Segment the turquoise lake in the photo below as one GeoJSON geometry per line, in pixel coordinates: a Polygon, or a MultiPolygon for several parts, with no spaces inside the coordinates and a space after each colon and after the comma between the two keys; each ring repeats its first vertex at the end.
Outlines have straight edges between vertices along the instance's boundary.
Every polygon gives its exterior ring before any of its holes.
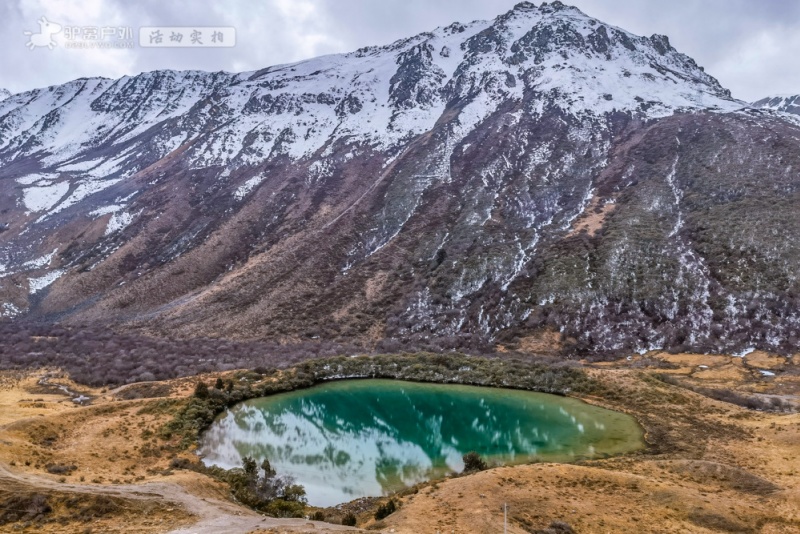
{"type": "Polygon", "coordinates": [[[633,417],[560,396],[513,390],[452,385],[422,384],[389,380],[353,380],[333,382],[307,389],[242,402],[220,416],[203,435],[200,450],[204,463],[228,468],[239,467],[244,456],[269,460],[279,474],[291,475],[306,488],[310,505],[329,506],[365,496],[380,496],[463,468],[462,455],[473,450],[495,464],[519,464],[538,460],[565,462],[633,451],[643,446],[643,432],[633,417]]]}

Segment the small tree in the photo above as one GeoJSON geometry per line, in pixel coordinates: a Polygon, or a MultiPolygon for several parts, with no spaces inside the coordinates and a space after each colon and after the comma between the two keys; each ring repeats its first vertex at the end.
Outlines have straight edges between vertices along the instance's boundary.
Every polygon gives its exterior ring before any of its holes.
{"type": "Polygon", "coordinates": [[[248,479],[253,479],[257,478],[257,464],[256,460],[249,456],[245,456],[242,461],[242,468],[244,472],[248,479]]]}
{"type": "Polygon", "coordinates": [[[477,452],[472,451],[462,456],[464,464],[464,468],[463,472],[468,473],[486,470],[488,467],[487,463],[484,460],[477,452]]]}
{"type": "Polygon", "coordinates": [[[265,477],[270,478],[275,476],[276,472],[271,466],[271,464],[268,459],[264,458],[260,467],[264,471],[265,477]]]}
{"type": "Polygon", "coordinates": [[[222,390],[224,388],[224,384],[222,378],[218,377],[216,380],[214,388],[218,390],[222,390]]]}
{"type": "Polygon", "coordinates": [[[264,459],[259,467],[255,459],[245,456],[242,460],[242,467],[239,475],[234,475],[231,479],[232,490],[236,498],[244,504],[268,513],[277,517],[297,517],[303,512],[306,501],[306,492],[302,485],[297,485],[291,476],[279,476],[268,460],[264,459]]]}
{"type": "Polygon", "coordinates": [[[209,394],[209,390],[207,385],[202,381],[197,383],[195,388],[194,395],[199,398],[203,399],[208,398],[209,394]]]}
{"type": "Polygon", "coordinates": [[[294,502],[306,502],[306,492],[303,486],[298,484],[288,484],[283,488],[282,497],[284,500],[294,502]]]}
{"type": "Polygon", "coordinates": [[[349,512],[343,517],[342,521],[342,525],[347,526],[356,526],[357,520],[355,515],[351,512],[349,512]]]}

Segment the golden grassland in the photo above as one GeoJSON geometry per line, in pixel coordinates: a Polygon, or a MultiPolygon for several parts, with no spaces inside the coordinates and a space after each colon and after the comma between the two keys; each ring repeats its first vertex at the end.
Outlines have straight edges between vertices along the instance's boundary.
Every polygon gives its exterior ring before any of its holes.
{"type": "MultiPolygon", "coordinates": [[[[563,522],[579,533],[648,532],[703,533],[709,532],[800,533],[800,414],[756,411],[710,398],[706,392],[713,390],[780,399],[790,406],[797,402],[800,389],[799,361],[757,352],[742,358],[725,356],[653,353],[616,362],[590,365],[587,372],[607,386],[602,396],[585,396],[585,401],[634,415],[646,429],[647,449],[621,457],[568,464],[536,464],[499,468],[419,485],[396,497],[400,510],[378,522],[369,506],[359,514],[359,526],[374,531],[401,533],[502,533],[504,504],[508,504],[508,533],[545,532],[555,522],[563,522]]],[[[228,487],[196,472],[170,469],[171,460],[177,455],[192,459],[193,451],[179,451],[159,436],[159,431],[192,393],[197,377],[104,390],[76,385],[56,370],[0,373],[0,507],[15,495],[46,495],[51,512],[0,526],[0,532],[163,532],[192,527],[185,532],[319,532],[340,527],[302,520],[266,520],[230,501],[228,487]],[[93,398],[90,406],[78,406],[53,385],[58,384],[93,398]],[[40,383],[44,374],[50,375],[49,384],[40,383]]],[[[209,383],[225,373],[200,377],[209,383]]]]}

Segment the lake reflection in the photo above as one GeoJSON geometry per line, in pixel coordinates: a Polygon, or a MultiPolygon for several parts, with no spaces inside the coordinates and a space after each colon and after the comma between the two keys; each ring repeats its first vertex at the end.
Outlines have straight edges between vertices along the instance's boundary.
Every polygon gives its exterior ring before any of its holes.
{"type": "Polygon", "coordinates": [[[242,457],[267,458],[280,474],[293,475],[306,489],[311,505],[328,506],[364,496],[378,496],[463,468],[462,455],[472,450],[497,463],[520,463],[538,459],[562,461],[632,450],[642,445],[642,431],[630,416],[586,405],[573,399],[519,391],[462,386],[421,384],[384,380],[357,380],[331,383],[305,390],[247,401],[236,406],[218,418],[204,435],[200,451],[206,464],[229,468],[241,466],[242,457]]]}

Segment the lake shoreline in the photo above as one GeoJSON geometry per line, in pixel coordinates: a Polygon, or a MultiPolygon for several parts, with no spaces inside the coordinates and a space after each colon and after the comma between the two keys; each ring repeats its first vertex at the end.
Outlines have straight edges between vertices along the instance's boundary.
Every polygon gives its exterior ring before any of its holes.
{"type": "Polygon", "coordinates": [[[627,454],[645,447],[644,430],[632,416],[590,405],[578,399],[531,391],[455,384],[436,384],[383,379],[327,381],[307,388],[244,401],[221,413],[201,437],[197,454],[205,465],[228,469],[241,466],[244,456],[260,462],[266,459],[280,474],[291,476],[306,489],[310,504],[328,507],[362,497],[384,497],[431,479],[462,472],[462,455],[475,451],[491,465],[518,465],[537,462],[574,462],[627,454]]]}

